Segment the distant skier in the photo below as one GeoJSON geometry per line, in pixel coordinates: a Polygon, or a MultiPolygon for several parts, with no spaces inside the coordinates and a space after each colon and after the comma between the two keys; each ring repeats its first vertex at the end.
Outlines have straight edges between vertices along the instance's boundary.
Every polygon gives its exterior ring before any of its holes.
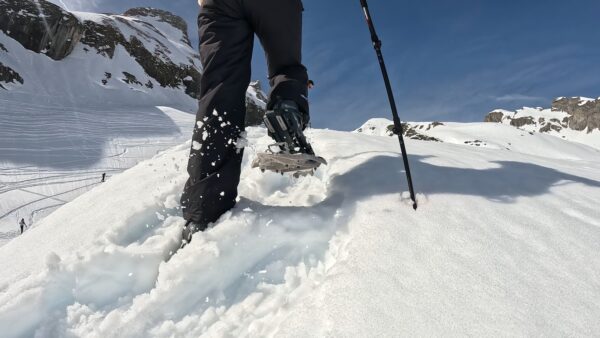
{"type": "Polygon", "coordinates": [[[106,178],[106,173],[103,173],[101,179],[101,183],[104,183],[106,178]]]}
{"type": "Polygon", "coordinates": [[[19,223],[20,228],[21,232],[21,234],[23,234],[26,227],[26,224],[24,218],[22,218],[19,223]]]}
{"type": "MultiPolygon", "coordinates": [[[[199,0],[201,11],[198,18],[200,41],[200,52],[203,69],[200,87],[200,98],[188,167],[189,179],[186,184],[181,199],[183,216],[187,222],[183,232],[184,245],[190,241],[194,232],[204,230],[235,205],[238,193],[237,188],[240,178],[243,150],[235,144],[244,130],[246,89],[250,83],[253,42],[255,33],[261,42],[266,54],[271,89],[267,110],[294,124],[287,132],[297,134],[306,143],[301,131],[309,124],[309,106],[307,96],[308,77],[306,67],[301,63],[302,21],[302,0],[199,0]]],[[[270,134],[277,142],[281,142],[281,135],[270,134]]],[[[309,153],[313,150],[304,147],[301,152],[309,153]]]]}

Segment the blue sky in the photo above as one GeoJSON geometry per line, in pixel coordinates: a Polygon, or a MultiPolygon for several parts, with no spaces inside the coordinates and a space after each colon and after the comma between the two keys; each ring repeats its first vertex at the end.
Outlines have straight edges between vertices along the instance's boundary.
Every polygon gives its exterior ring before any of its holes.
{"type": "MultiPolygon", "coordinates": [[[[600,96],[600,0],[559,1],[555,0],[458,0],[454,1],[430,0],[370,0],[370,8],[381,39],[401,118],[413,121],[481,121],[486,113],[496,108],[513,109],[524,106],[550,106],[552,98],[559,96],[600,96]]],[[[390,117],[390,111],[378,66],[358,0],[304,0],[304,62],[317,86],[311,93],[313,127],[347,130],[356,128],[370,117],[390,117]]],[[[196,37],[196,0],[62,0],[70,9],[106,12],[121,12],[130,7],[149,6],[170,10],[184,17],[189,23],[191,36],[196,37]]],[[[262,50],[256,45],[252,77],[261,80],[266,87],[266,69],[262,50]]]]}

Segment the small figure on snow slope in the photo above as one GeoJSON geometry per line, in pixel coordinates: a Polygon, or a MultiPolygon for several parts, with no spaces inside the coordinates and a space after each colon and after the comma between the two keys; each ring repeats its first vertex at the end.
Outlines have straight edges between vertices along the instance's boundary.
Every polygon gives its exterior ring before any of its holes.
{"type": "Polygon", "coordinates": [[[22,218],[19,223],[21,234],[23,234],[25,229],[26,229],[26,225],[27,226],[25,222],[24,218],[22,218]]]}

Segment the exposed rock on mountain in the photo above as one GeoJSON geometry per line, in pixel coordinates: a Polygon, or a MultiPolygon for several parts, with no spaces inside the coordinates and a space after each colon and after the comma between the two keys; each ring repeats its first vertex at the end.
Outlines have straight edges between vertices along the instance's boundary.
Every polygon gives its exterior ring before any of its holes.
{"type": "MultiPolygon", "coordinates": [[[[576,157],[577,148],[582,144],[595,149],[594,154],[600,154],[600,130],[589,133],[574,130],[569,128],[564,117],[569,115],[564,112],[554,112],[549,109],[524,108],[514,112],[499,110],[493,112],[488,120],[501,120],[501,123],[467,123],[447,122],[443,123],[435,122],[410,122],[402,124],[405,139],[440,142],[480,148],[499,149],[514,151],[539,156],[544,153],[561,158],[587,158],[588,155],[579,154],[584,157],[576,157]],[[564,153],[558,154],[554,148],[560,145],[568,145],[573,153],[568,155],[564,153]],[[521,127],[514,127],[514,125],[523,123],[521,127]],[[524,123],[533,120],[532,124],[524,123]],[[540,125],[543,130],[539,133],[540,125]],[[511,125],[514,120],[518,121],[511,125]]],[[[385,136],[394,136],[394,127],[392,121],[384,118],[375,118],[369,120],[354,132],[368,135],[385,136]]]]}
{"type": "MultiPolygon", "coordinates": [[[[442,142],[439,138],[429,136],[423,133],[439,126],[443,126],[444,124],[440,122],[422,123],[410,123],[402,123],[403,135],[407,138],[417,140],[427,141],[442,142]]],[[[393,122],[387,119],[381,118],[375,118],[369,120],[359,128],[355,132],[371,135],[386,136],[395,136],[395,128],[393,122]]]]}
{"type": "Polygon", "coordinates": [[[580,131],[587,130],[589,133],[595,129],[600,129],[600,98],[596,99],[577,97],[567,98],[563,97],[555,100],[552,104],[552,111],[562,111],[567,112],[570,116],[568,122],[569,128],[580,131]]]}
{"type": "MultiPolygon", "coordinates": [[[[0,89],[6,89],[3,84],[10,84],[19,83],[23,84],[24,81],[20,75],[15,71],[11,68],[5,65],[0,61],[0,89]]],[[[4,45],[0,42],[0,52],[8,53],[8,51],[4,45]]]]}
{"type": "Polygon", "coordinates": [[[183,85],[186,94],[194,98],[198,98],[200,75],[197,55],[189,56],[185,63],[181,62],[177,63],[171,58],[172,52],[161,38],[165,37],[161,31],[149,23],[143,22],[143,28],[149,28],[158,34],[152,35],[138,28],[135,24],[143,21],[136,19],[127,18],[127,13],[134,14],[138,17],[153,18],[161,22],[173,23],[175,28],[180,29],[181,41],[190,46],[189,40],[187,36],[187,26],[181,18],[164,11],[145,8],[138,8],[127,11],[123,16],[108,15],[99,16],[100,21],[84,20],[85,31],[81,40],[83,44],[93,48],[100,54],[113,58],[117,47],[122,46],[143,68],[145,72],[163,87],[178,88],[183,85]],[[123,25],[136,34],[126,36],[121,29],[123,25]]]}
{"type": "Polygon", "coordinates": [[[525,116],[527,117],[523,117],[512,119],[511,118],[510,124],[513,126],[517,127],[521,127],[527,125],[531,125],[535,124],[533,117],[525,116]]]}
{"type": "MultiPolygon", "coordinates": [[[[417,140],[439,142],[444,142],[439,139],[435,137],[425,135],[418,131],[423,131],[423,130],[427,131],[438,126],[443,125],[443,123],[437,122],[433,122],[428,124],[412,123],[414,124],[406,123],[402,123],[403,135],[407,138],[417,140]]],[[[388,131],[393,134],[395,129],[393,125],[388,126],[388,131]]]]}
{"type": "Polygon", "coordinates": [[[200,75],[198,57],[191,47],[187,33],[187,25],[183,19],[166,11],[148,8],[134,8],[121,15],[106,15],[87,13],[70,13],[55,5],[44,0],[0,0],[0,30],[29,50],[46,55],[55,60],[62,60],[71,54],[78,43],[84,44],[83,49],[88,52],[92,51],[112,59],[117,48],[123,47],[127,52],[144,70],[146,74],[157,82],[162,87],[181,88],[190,96],[194,98],[198,96],[200,75]],[[173,45],[173,40],[179,44],[184,44],[188,51],[182,50],[178,45],[173,45]]]}
{"type": "Polygon", "coordinates": [[[146,7],[140,7],[138,8],[133,8],[128,10],[123,14],[124,16],[135,17],[139,18],[143,20],[149,18],[156,18],[159,22],[163,22],[168,24],[178,29],[182,32],[182,38],[180,41],[190,46],[191,44],[188,34],[188,27],[186,22],[180,17],[170,12],[159,9],[152,8],[146,7]]]}
{"type": "Polygon", "coordinates": [[[266,105],[268,100],[262,89],[260,81],[255,81],[250,84],[247,92],[246,101],[246,126],[258,125],[262,124],[264,113],[265,115],[266,105]]]}
{"type": "Polygon", "coordinates": [[[590,133],[596,129],[600,130],[600,99],[592,99],[580,97],[575,97],[569,98],[561,97],[553,101],[551,109],[535,108],[525,108],[517,111],[497,110],[491,112],[485,117],[484,122],[501,123],[505,123],[516,127],[539,132],[546,133],[553,131],[558,132],[565,128],[577,131],[586,131],[590,133]]]}
{"type": "Polygon", "coordinates": [[[1,61],[0,63],[0,88],[2,89],[6,89],[6,87],[2,84],[14,84],[18,82],[18,83],[23,84],[24,82],[23,78],[15,71],[9,67],[3,65],[1,61]]]}
{"type": "Polygon", "coordinates": [[[0,30],[10,37],[16,40],[26,48],[35,52],[44,54],[55,60],[61,60],[71,53],[83,33],[83,26],[74,15],[49,2],[42,0],[37,1],[17,0],[0,0],[0,30]]]}
{"type": "Polygon", "coordinates": [[[504,113],[501,111],[494,111],[485,116],[484,122],[499,123],[501,123],[504,116],[504,113]]]}
{"type": "MultiPolygon", "coordinates": [[[[27,83],[26,88],[21,92],[42,93],[47,97],[63,97],[65,92],[77,88],[86,104],[96,96],[99,104],[110,102],[140,102],[141,98],[147,97],[149,101],[163,104],[164,99],[183,102],[173,91],[187,94],[189,98],[197,99],[200,87],[201,65],[198,53],[192,48],[188,34],[188,27],[185,20],[167,11],[151,8],[133,8],[120,15],[77,12],[71,13],[45,0],[0,0],[0,30],[5,34],[0,34],[0,53],[9,53],[6,57],[0,55],[2,63],[0,78],[1,83],[27,83]],[[34,57],[37,69],[42,69],[44,74],[32,70],[31,61],[23,62],[24,51],[11,53],[10,49],[15,49],[14,40],[26,49],[62,62],[51,64],[34,57]],[[48,68],[57,68],[54,72],[48,68]]],[[[267,99],[257,83],[253,83],[257,88],[250,86],[247,94],[248,124],[253,125],[261,123],[267,99]]],[[[187,100],[186,105],[191,106],[195,102],[187,100]]]]}
{"type": "Polygon", "coordinates": [[[484,122],[493,123],[501,123],[510,125],[524,130],[545,133],[552,131],[560,132],[564,128],[568,128],[568,123],[569,117],[567,113],[560,111],[553,112],[548,109],[538,108],[525,108],[515,111],[511,111],[499,109],[490,113],[484,118],[484,122]]]}

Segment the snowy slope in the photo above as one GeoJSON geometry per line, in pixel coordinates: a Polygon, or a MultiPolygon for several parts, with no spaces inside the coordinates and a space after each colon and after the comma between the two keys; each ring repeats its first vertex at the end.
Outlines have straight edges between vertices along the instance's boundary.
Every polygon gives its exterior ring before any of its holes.
{"type": "MultiPolygon", "coordinates": [[[[589,133],[565,129],[558,134],[540,133],[532,129],[514,127],[509,124],[484,123],[422,122],[411,122],[407,124],[411,132],[411,138],[421,138],[425,137],[434,138],[439,142],[450,143],[460,145],[520,152],[524,154],[561,159],[586,160],[600,157],[600,132],[596,131],[589,133]]],[[[394,123],[390,120],[383,118],[375,118],[368,121],[355,131],[357,133],[380,136],[394,136],[389,127],[394,123]]]]}
{"type": "MultiPolygon", "coordinates": [[[[316,151],[331,163],[312,177],[294,179],[250,169],[249,164],[256,151],[262,151],[269,141],[263,128],[250,128],[240,188],[241,200],[233,211],[223,216],[217,227],[197,235],[187,248],[176,252],[182,224],[177,200],[186,178],[185,167],[189,144],[178,146],[136,166],[60,208],[31,231],[0,248],[0,328],[4,336],[101,337],[255,337],[259,336],[334,337],[462,335],[485,336],[533,335],[592,336],[600,333],[600,214],[596,204],[600,196],[600,160],[593,151],[587,160],[528,155],[521,152],[444,143],[407,140],[420,207],[415,213],[406,199],[406,187],[396,138],[317,130],[310,132],[316,151]]],[[[568,143],[552,144],[559,149],[568,143]]]]}
{"type": "Polygon", "coordinates": [[[106,173],[108,179],[165,149],[189,140],[194,122],[194,115],[167,107],[135,107],[129,108],[107,107],[68,109],[61,107],[42,107],[32,104],[15,104],[8,102],[7,107],[14,107],[14,115],[0,115],[0,206],[0,246],[18,235],[18,220],[24,218],[27,224],[35,226],[36,222],[71,200],[100,184],[101,174],[106,173]]]}

